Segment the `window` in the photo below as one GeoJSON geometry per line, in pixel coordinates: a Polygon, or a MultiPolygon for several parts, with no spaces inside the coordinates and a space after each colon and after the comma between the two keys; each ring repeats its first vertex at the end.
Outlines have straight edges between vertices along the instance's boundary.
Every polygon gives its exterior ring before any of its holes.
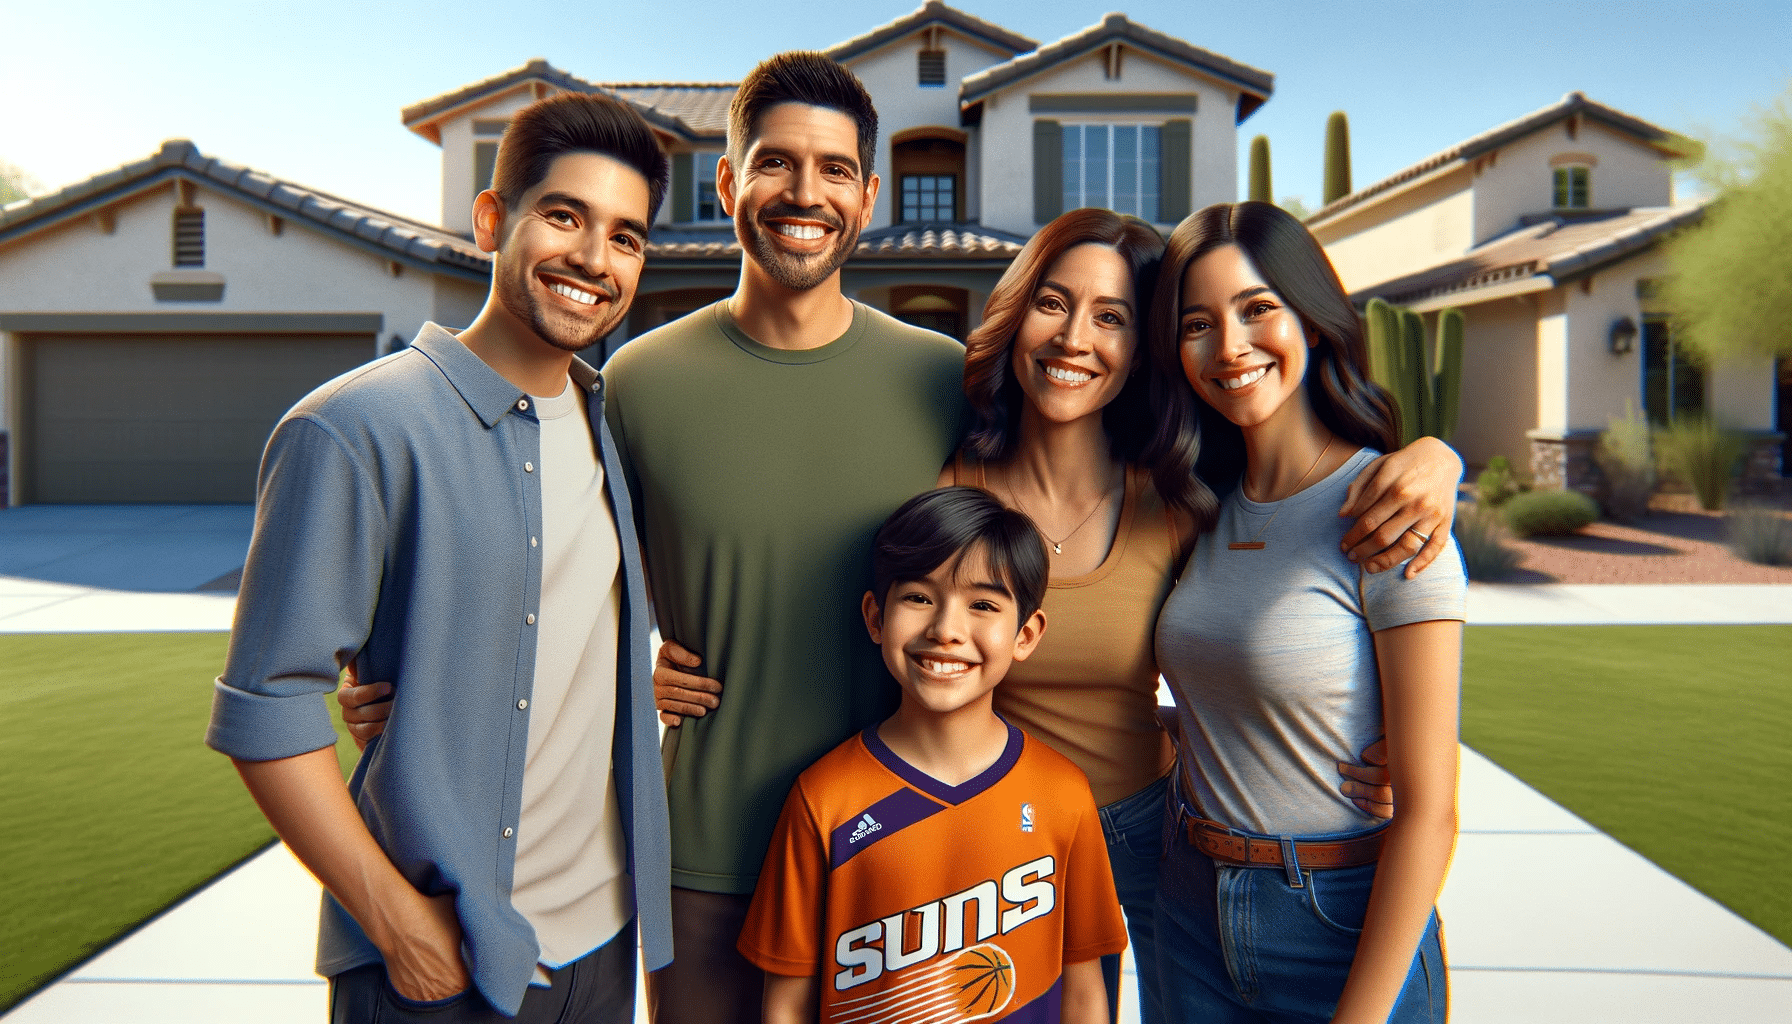
{"type": "Polygon", "coordinates": [[[900,223],[955,221],[956,201],[956,176],[947,174],[933,175],[902,175],[901,180],[901,204],[900,223]]]}
{"type": "Polygon", "coordinates": [[[946,83],[946,55],[943,49],[921,49],[918,56],[918,84],[923,87],[944,87],[946,83]]]}
{"type": "Polygon", "coordinates": [[[1153,125],[1065,124],[1062,129],[1063,210],[1088,206],[1103,207],[1122,213],[1134,214],[1149,222],[1159,221],[1160,127],[1153,125]]]}
{"type": "Polygon", "coordinates": [[[1642,331],[1643,353],[1643,397],[1645,410],[1650,421],[1658,425],[1667,425],[1680,415],[1703,416],[1707,407],[1704,370],[1688,359],[1683,346],[1676,343],[1666,317],[1646,314],[1642,331]]]}
{"type": "Polygon", "coordinates": [[[205,234],[203,210],[186,209],[175,212],[173,242],[173,266],[177,268],[203,268],[205,264],[205,234]]]}
{"type": "Polygon", "coordinates": [[[716,179],[718,153],[694,153],[694,186],[695,190],[693,210],[695,221],[713,221],[725,219],[717,196],[716,179]]]}
{"type": "Polygon", "coordinates": [[[1590,168],[1585,166],[1563,166],[1554,168],[1554,207],[1558,209],[1584,209],[1590,207],[1590,168]]]}

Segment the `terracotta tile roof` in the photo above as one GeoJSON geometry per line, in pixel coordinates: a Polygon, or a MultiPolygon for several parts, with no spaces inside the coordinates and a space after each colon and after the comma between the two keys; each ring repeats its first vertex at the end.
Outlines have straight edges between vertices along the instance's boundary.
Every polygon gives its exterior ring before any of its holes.
{"type": "Polygon", "coordinates": [[[1357,290],[1351,298],[1360,303],[1377,296],[1393,303],[1409,303],[1456,292],[1468,299],[1474,290],[1529,277],[1547,276],[1553,285],[1583,275],[1645,249],[1669,233],[1700,222],[1707,206],[1705,202],[1672,208],[1639,208],[1570,219],[1553,215],[1492,240],[1460,257],[1412,274],[1357,290]]]}
{"type": "MultiPolygon", "coordinates": [[[[1027,238],[972,223],[929,223],[897,225],[863,231],[853,257],[857,260],[910,259],[1010,260],[1019,253],[1027,238]]],[[[650,266],[659,261],[738,259],[741,249],[731,227],[711,229],[660,228],[654,231],[647,250],[650,266]]]]}
{"type": "Polygon", "coordinates": [[[1676,136],[1664,129],[1589,99],[1577,91],[1568,93],[1556,103],[1479,134],[1327,204],[1306,218],[1305,223],[1312,226],[1393,188],[1449,165],[1474,159],[1511,141],[1577,113],[1664,149],[1676,136]]]}
{"type": "Polygon", "coordinates": [[[442,229],[269,176],[265,173],[204,155],[188,140],[170,140],[153,156],[98,175],[63,189],[0,209],[0,244],[96,209],[178,177],[232,195],[265,212],[310,225],[357,246],[435,272],[482,279],[489,276],[490,257],[470,241],[442,229]]]}
{"type": "Polygon", "coordinates": [[[826,55],[839,62],[845,62],[907,35],[930,24],[941,24],[1012,54],[1029,52],[1038,47],[1036,41],[1012,32],[1000,26],[948,6],[939,0],[927,0],[915,11],[823,51],[826,55]]]}
{"type": "Polygon", "coordinates": [[[1221,79],[1242,89],[1237,118],[1241,122],[1270,96],[1274,86],[1274,75],[1130,21],[1123,13],[1109,13],[1101,22],[1023,55],[968,76],[961,82],[960,103],[966,106],[1016,82],[1083,55],[1112,41],[1121,41],[1221,79]]]}
{"type": "Polygon", "coordinates": [[[434,122],[438,116],[485,97],[503,92],[523,83],[535,81],[565,92],[606,94],[629,100],[651,125],[677,137],[690,138],[698,133],[674,114],[659,110],[632,97],[622,96],[611,88],[584,80],[552,66],[545,59],[535,58],[522,65],[486,79],[404,108],[401,112],[402,123],[414,132],[438,144],[440,140],[439,126],[434,122]]]}

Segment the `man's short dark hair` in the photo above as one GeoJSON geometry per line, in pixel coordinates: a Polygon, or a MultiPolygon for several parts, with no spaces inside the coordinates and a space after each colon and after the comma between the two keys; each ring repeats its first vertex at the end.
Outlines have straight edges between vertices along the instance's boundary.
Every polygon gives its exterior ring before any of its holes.
{"type": "Polygon", "coordinates": [[[909,500],[887,519],[875,535],[873,546],[874,592],[881,608],[893,583],[920,580],[953,559],[959,559],[957,570],[963,571],[962,556],[974,548],[982,549],[990,571],[1010,589],[1018,610],[1017,625],[1024,623],[1041,605],[1049,580],[1049,563],[1043,538],[1027,515],[1007,507],[979,488],[956,486],[928,491],[909,500]]]}
{"type": "Polygon", "coordinates": [[[628,102],[601,94],[561,93],[524,107],[512,119],[500,141],[491,186],[509,209],[519,204],[522,195],[545,179],[554,160],[565,153],[590,152],[613,158],[639,172],[647,182],[650,205],[647,222],[653,223],[669,185],[669,160],[647,123],[628,102]]]}
{"type": "Polygon", "coordinates": [[[771,56],[753,69],[740,84],[729,110],[727,150],[731,165],[739,165],[758,126],[759,117],[768,109],[780,103],[796,103],[836,110],[852,118],[856,126],[861,179],[868,181],[875,165],[877,117],[871,98],[857,77],[837,62],[817,51],[791,51],[771,56]]]}

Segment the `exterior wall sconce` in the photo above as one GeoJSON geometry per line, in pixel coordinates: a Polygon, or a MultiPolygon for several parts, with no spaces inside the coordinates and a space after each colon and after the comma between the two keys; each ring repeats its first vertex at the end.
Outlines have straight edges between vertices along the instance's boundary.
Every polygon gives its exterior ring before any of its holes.
{"type": "Polygon", "coordinates": [[[1611,353],[1615,355],[1623,355],[1632,351],[1638,331],[1636,323],[1629,316],[1620,318],[1612,323],[1609,330],[1608,342],[1611,353]]]}

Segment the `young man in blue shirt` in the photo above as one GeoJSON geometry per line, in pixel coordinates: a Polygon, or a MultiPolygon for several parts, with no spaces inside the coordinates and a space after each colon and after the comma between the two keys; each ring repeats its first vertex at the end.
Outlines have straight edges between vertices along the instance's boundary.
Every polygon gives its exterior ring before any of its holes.
{"type": "Polygon", "coordinates": [[[652,702],[648,609],[626,483],[603,417],[603,379],[576,356],[620,323],[636,290],[651,222],[667,187],[667,159],[639,114],[608,96],[559,95],[518,112],[501,145],[492,187],[474,201],[475,240],[494,255],[492,292],[477,319],[459,336],[427,323],[411,348],[331,381],[300,402],[276,427],[263,462],[256,521],[225,672],[217,682],[208,744],[230,756],[275,829],[327,888],[317,969],[332,979],[332,1019],[346,1022],[428,1011],[434,1020],[632,1021],[637,928],[649,970],[671,959],[667,821],[652,702]],[[368,747],[348,787],[340,782],[324,695],[351,662],[363,678],[396,682],[386,734],[368,747]]]}

